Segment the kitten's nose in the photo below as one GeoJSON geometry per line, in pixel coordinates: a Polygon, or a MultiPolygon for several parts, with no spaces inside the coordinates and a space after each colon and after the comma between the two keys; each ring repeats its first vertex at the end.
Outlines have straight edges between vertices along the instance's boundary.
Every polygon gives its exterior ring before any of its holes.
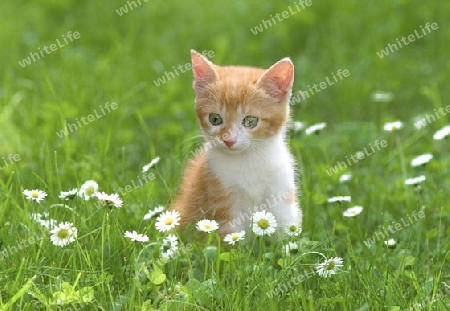
{"type": "Polygon", "coordinates": [[[235,144],[236,141],[230,140],[223,140],[226,146],[230,148],[231,147],[235,144]]]}

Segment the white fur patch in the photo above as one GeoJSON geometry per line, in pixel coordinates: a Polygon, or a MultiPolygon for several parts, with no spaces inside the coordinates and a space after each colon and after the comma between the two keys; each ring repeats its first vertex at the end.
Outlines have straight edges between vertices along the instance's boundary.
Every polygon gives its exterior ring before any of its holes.
{"type": "MultiPolygon", "coordinates": [[[[228,154],[220,147],[210,149],[207,153],[208,167],[220,181],[223,187],[231,192],[233,201],[232,214],[233,221],[229,224],[224,224],[229,231],[249,230],[252,213],[257,210],[265,210],[270,212],[275,216],[279,229],[291,224],[301,224],[301,213],[298,203],[292,204],[286,203],[293,200],[288,198],[292,189],[296,189],[294,172],[293,161],[281,134],[276,136],[258,141],[259,147],[257,151],[248,150],[241,154],[228,154]]],[[[293,201],[298,202],[297,197],[293,201]]]]}

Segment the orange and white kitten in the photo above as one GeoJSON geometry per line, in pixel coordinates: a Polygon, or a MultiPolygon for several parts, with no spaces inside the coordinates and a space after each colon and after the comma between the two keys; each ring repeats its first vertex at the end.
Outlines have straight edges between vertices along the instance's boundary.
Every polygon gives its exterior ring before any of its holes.
{"type": "Polygon", "coordinates": [[[237,66],[217,66],[196,51],[191,50],[192,65],[194,76],[193,88],[196,96],[195,103],[196,114],[205,140],[203,150],[190,161],[186,169],[178,197],[171,207],[180,213],[182,229],[188,225],[195,226],[196,222],[202,219],[216,220],[219,224],[219,233],[222,237],[229,233],[244,230],[250,233],[252,213],[258,210],[266,210],[275,216],[279,230],[292,224],[300,227],[302,216],[297,197],[294,169],[294,162],[285,141],[286,125],[289,120],[289,100],[291,95],[294,76],[294,66],[289,58],[284,58],[268,69],[237,66]]]}

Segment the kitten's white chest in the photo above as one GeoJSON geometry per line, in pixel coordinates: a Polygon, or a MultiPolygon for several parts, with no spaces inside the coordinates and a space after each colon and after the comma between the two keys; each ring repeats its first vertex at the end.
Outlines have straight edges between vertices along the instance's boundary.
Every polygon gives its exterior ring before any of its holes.
{"type": "Polygon", "coordinates": [[[254,211],[265,209],[273,214],[279,223],[283,224],[289,221],[298,218],[298,205],[292,206],[287,205],[282,196],[287,194],[295,188],[293,164],[289,153],[281,137],[267,142],[262,148],[257,151],[247,153],[240,155],[231,156],[222,152],[213,149],[209,151],[208,158],[208,166],[220,181],[223,187],[231,193],[233,204],[231,213],[234,220],[240,219],[237,229],[247,229],[250,223],[251,216],[254,211]]]}

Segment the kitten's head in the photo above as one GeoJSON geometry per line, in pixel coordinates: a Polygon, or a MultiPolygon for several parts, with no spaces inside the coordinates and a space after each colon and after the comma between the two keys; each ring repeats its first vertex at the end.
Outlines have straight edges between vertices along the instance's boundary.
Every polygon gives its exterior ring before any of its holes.
{"type": "Polygon", "coordinates": [[[206,140],[215,140],[215,146],[226,153],[232,154],[244,152],[260,145],[262,141],[277,135],[284,135],[285,127],[289,117],[289,100],[291,95],[294,76],[294,66],[289,58],[282,59],[267,70],[258,68],[235,66],[219,66],[215,65],[202,55],[192,49],[191,53],[194,78],[193,87],[196,97],[195,103],[197,117],[206,140]]]}

